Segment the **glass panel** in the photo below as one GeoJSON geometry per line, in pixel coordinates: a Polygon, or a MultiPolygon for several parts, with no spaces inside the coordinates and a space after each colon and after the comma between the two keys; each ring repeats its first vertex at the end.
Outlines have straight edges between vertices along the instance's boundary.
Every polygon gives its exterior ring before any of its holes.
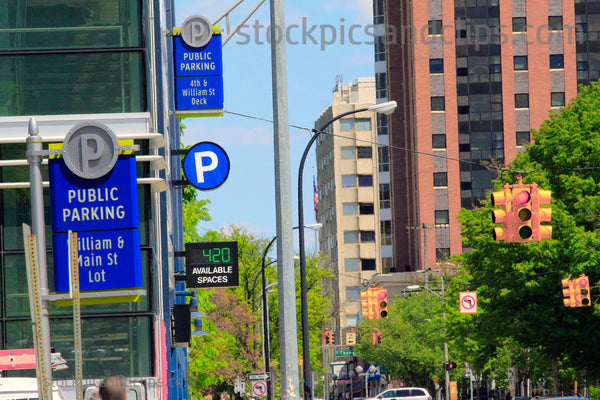
{"type": "Polygon", "coordinates": [[[376,269],[376,260],[374,259],[361,259],[361,269],[364,271],[372,271],[376,269]]]}
{"type": "Polygon", "coordinates": [[[554,107],[564,106],[565,104],[565,97],[564,92],[555,92],[551,93],[551,106],[554,107]]]}
{"type": "Polygon", "coordinates": [[[347,272],[358,271],[359,271],[360,260],[358,259],[345,259],[345,269],[347,272]]]}
{"type": "Polygon", "coordinates": [[[343,175],[342,178],[342,187],[356,187],[357,184],[356,175],[343,175]]]}
{"type": "Polygon", "coordinates": [[[553,69],[557,69],[564,68],[564,55],[562,54],[554,54],[549,56],[550,58],[550,68],[553,69]]]}
{"type": "Polygon", "coordinates": [[[359,186],[364,187],[373,186],[373,179],[372,175],[358,175],[358,184],[359,186]]]}
{"type": "Polygon", "coordinates": [[[357,231],[345,231],[344,234],[344,242],[347,243],[358,243],[359,236],[359,232],[357,231]]]}
{"type": "Polygon", "coordinates": [[[528,68],[528,61],[527,56],[514,56],[514,70],[527,70],[528,68]]]}
{"type": "Polygon", "coordinates": [[[354,147],[341,147],[340,152],[340,158],[343,159],[354,159],[356,155],[356,148],[354,147]]]}
{"type": "Polygon", "coordinates": [[[357,147],[357,158],[362,159],[368,159],[372,158],[372,148],[370,147],[361,146],[357,147]]]}
{"type": "Polygon", "coordinates": [[[0,49],[5,50],[77,48],[139,47],[142,45],[140,0],[123,0],[83,1],[75,2],[71,0],[30,0],[25,2],[20,0],[6,0],[0,6],[0,49]]]}
{"type": "Polygon", "coordinates": [[[0,57],[0,90],[4,101],[0,102],[0,116],[64,114],[140,112],[146,109],[145,100],[143,52],[106,52],[99,53],[39,54],[0,57]]]}
{"type": "Polygon", "coordinates": [[[432,148],[436,149],[437,148],[442,148],[440,149],[446,148],[446,135],[444,134],[433,134],[432,137],[432,148]]]}
{"type": "Polygon", "coordinates": [[[343,215],[357,215],[358,213],[357,203],[353,202],[351,203],[343,203],[343,215]]]}
{"type": "Polygon", "coordinates": [[[369,118],[357,118],[356,121],[356,130],[359,131],[370,131],[371,129],[371,119],[369,118]]]}
{"type": "Polygon", "coordinates": [[[360,203],[359,206],[359,213],[362,215],[373,215],[374,213],[374,204],[372,203],[360,203]]]}
{"type": "Polygon", "coordinates": [[[431,97],[431,111],[444,111],[445,109],[445,98],[442,96],[437,96],[435,97],[431,97]]]}
{"type": "MultiPolygon", "coordinates": [[[[90,318],[82,319],[83,374],[86,379],[102,376],[121,375],[128,377],[135,376],[147,376],[152,375],[151,319],[147,316],[138,316],[130,317],[112,316],[114,317],[90,318]]],[[[69,365],[74,365],[73,327],[71,319],[51,319],[51,341],[56,350],[66,359],[69,365]]],[[[74,379],[74,368],[52,372],[55,379],[74,379]]]]}
{"type": "Polygon", "coordinates": [[[449,224],[449,215],[448,210],[436,210],[435,213],[435,223],[436,225],[441,224],[449,224]]]}
{"type": "Polygon", "coordinates": [[[437,59],[430,59],[430,73],[434,74],[435,73],[442,73],[444,72],[443,59],[439,58],[437,59]]]}
{"type": "Polygon", "coordinates": [[[24,268],[25,262],[25,254],[12,254],[4,256],[4,276],[5,288],[4,292],[6,296],[6,308],[7,316],[12,317],[17,317],[30,316],[27,275],[24,268]]]}
{"type": "Polygon", "coordinates": [[[375,240],[375,232],[373,231],[360,231],[360,241],[363,242],[374,242],[375,240]]]}
{"type": "Polygon", "coordinates": [[[349,301],[357,301],[361,299],[360,292],[361,294],[361,292],[360,288],[356,287],[346,287],[346,299],[349,301]]]}
{"type": "Polygon", "coordinates": [[[434,187],[443,187],[447,186],[447,173],[445,172],[437,172],[433,174],[434,187]]]}
{"type": "Polygon", "coordinates": [[[354,119],[341,119],[340,122],[340,130],[344,132],[349,132],[354,130],[354,119]]]}
{"type": "Polygon", "coordinates": [[[518,131],[520,132],[516,132],[516,142],[517,146],[522,146],[529,143],[530,141],[530,132],[528,131],[518,131]]]}

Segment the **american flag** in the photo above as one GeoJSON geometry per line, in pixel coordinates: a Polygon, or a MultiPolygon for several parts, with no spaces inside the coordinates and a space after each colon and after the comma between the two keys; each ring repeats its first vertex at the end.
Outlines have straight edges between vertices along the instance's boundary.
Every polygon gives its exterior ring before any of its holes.
{"type": "Polygon", "coordinates": [[[320,222],[319,214],[318,209],[319,198],[315,175],[314,177],[313,175],[314,198],[314,203],[315,219],[317,223],[320,222]]]}

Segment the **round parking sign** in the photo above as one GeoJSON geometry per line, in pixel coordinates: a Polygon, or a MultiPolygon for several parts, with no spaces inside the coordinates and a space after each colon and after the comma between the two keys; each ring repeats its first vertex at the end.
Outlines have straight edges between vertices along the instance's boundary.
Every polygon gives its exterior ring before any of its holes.
{"type": "Polygon", "coordinates": [[[212,142],[201,142],[196,144],[188,150],[184,160],[184,170],[186,177],[191,184],[198,189],[206,191],[215,189],[224,183],[228,176],[230,168],[229,158],[222,147],[212,142]]]}

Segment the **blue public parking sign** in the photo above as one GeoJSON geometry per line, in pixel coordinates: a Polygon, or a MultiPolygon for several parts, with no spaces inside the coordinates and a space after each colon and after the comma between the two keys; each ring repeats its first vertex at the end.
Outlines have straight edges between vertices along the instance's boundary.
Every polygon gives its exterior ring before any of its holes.
{"type": "Polygon", "coordinates": [[[212,142],[201,142],[196,144],[188,150],[184,160],[184,170],[186,177],[191,184],[198,189],[206,191],[215,189],[223,184],[228,176],[230,168],[229,158],[223,148],[212,142]]]}

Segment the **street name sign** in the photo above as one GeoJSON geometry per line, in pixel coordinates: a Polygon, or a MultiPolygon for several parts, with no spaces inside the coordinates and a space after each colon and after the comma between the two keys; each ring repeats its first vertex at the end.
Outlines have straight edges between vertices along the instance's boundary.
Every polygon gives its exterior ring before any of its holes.
{"type": "Polygon", "coordinates": [[[337,351],[336,351],[335,355],[339,357],[350,356],[354,356],[356,355],[356,351],[354,350],[339,350],[337,351]]]}
{"type": "Polygon", "coordinates": [[[239,286],[238,242],[211,242],[207,243],[185,243],[186,271],[186,288],[192,288],[232,287],[239,286]]]}
{"type": "Polygon", "coordinates": [[[251,380],[260,381],[268,381],[271,379],[270,378],[269,374],[265,372],[260,372],[262,373],[250,373],[247,375],[247,379],[253,381],[251,380]]]}

